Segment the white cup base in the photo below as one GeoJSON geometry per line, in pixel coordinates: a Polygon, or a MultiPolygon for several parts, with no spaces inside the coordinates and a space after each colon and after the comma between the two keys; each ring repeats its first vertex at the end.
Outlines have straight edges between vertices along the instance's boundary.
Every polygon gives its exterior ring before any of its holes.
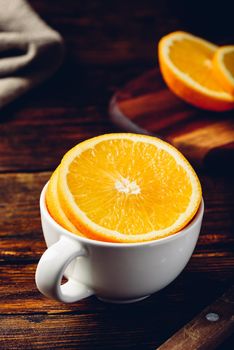
{"type": "Polygon", "coordinates": [[[132,303],[139,302],[149,297],[151,295],[147,295],[139,298],[133,299],[129,299],[125,300],[127,299],[121,300],[122,299],[117,300],[113,299],[108,299],[97,296],[98,299],[103,302],[107,303],[124,304],[128,304],[132,303]]]}

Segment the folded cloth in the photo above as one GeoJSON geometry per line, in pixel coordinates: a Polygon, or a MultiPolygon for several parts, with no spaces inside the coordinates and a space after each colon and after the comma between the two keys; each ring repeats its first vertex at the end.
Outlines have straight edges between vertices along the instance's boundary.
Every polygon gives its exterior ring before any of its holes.
{"type": "Polygon", "coordinates": [[[57,32],[52,29],[38,16],[27,2],[23,0],[0,0],[0,108],[12,101],[54,73],[62,62],[64,51],[63,39],[57,32]]]}

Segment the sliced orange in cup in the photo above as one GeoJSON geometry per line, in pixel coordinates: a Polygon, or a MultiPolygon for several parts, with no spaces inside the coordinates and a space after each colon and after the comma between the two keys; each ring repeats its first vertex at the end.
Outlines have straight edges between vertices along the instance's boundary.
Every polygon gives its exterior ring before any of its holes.
{"type": "Polygon", "coordinates": [[[234,97],[227,91],[223,87],[217,78],[213,68],[213,58],[218,47],[207,41],[185,32],[174,32],[165,36],[160,40],[158,48],[159,60],[160,68],[165,81],[170,89],[181,98],[195,106],[208,110],[221,111],[229,110],[234,108],[234,97]]]}
{"type": "Polygon", "coordinates": [[[190,164],[179,151],[167,143],[157,138],[143,135],[123,133],[116,133],[99,136],[85,141],[72,148],[63,158],[59,168],[58,181],[58,190],[60,203],[67,217],[83,234],[92,239],[115,242],[141,242],[162,238],[179,231],[192,219],[197,211],[201,201],[201,187],[198,178],[190,164]]]}
{"type": "Polygon", "coordinates": [[[47,189],[45,199],[46,197],[46,202],[47,208],[50,214],[54,219],[56,222],[69,231],[80,235],[80,233],[77,229],[67,217],[62,208],[59,200],[57,188],[58,176],[58,172],[59,166],[53,173],[49,181],[47,189]]]}
{"type": "Polygon", "coordinates": [[[220,83],[226,91],[227,91],[234,96],[234,46],[229,45],[231,46],[225,46],[218,48],[218,49],[215,54],[213,60],[214,67],[214,71],[220,83]]]}

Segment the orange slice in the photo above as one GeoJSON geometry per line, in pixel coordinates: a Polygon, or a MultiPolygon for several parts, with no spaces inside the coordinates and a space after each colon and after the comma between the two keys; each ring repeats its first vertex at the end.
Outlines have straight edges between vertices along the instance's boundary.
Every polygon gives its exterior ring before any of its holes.
{"type": "Polygon", "coordinates": [[[234,46],[223,46],[218,49],[215,54],[213,59],[214,69],[216,75],[224,89],[230,93],[230,94],[234,95],[234,46]]]}
{"type": "Polygon", "coordinates": [[[59,167],[57,167],[57,168],[53,173],[48,184],[47,190],[46,193],[46,202],[47,208],[50,214],[54,219],[56,222],[69,231],[80,235],[80,233],[77,229],[67,217],[64,212],[60,204],[58,194],[57,187],[58,175],[58,171],[59,167]]]}
{"type": "Polygon", "coordinates": [[[225,91],[214,73],[212,60],[218,47],[209,42],[185,32],[174,32],[165,36],[160,40],[158,50],[160,68],[165,81],[170,89],[181,98],[195,106],[209,110],[220,111],[229,110],[234,108],[234,98],[229,92],[225,91]]]}
{"type": "Polygon", "coordinates": [[[167,143],[157,138],[143,135],[123,133],[116,133],[99,136],[85,141],[72,148],[63,158],[59,168],[58,191],[61,205],[69,220],[87,237],[103,241],[120,242],[140,242],[158,239],[179,231],[193,218],[201,201],[201,187],[198,179],[192,167],[179,151],[167,143]]]}

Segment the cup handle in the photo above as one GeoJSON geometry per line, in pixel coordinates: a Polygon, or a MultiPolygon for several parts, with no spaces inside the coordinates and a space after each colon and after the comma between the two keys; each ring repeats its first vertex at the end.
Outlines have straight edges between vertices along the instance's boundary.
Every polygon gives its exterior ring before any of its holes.
{"type": "Polygon", "coordinates": [[[50,298],[52,298],[62,302],[69,303],[81,300],[95,293],[87,286],[71,278],[69,278],[67,282],[61,285],[61,281],[66,268],[73,259],[87,255],[86,251],[79,242],[66,237],[62,236],[59,241],[48,248],[41,257],[36,270],[35,278],[37,287],[41,293],[50,298]]]}

